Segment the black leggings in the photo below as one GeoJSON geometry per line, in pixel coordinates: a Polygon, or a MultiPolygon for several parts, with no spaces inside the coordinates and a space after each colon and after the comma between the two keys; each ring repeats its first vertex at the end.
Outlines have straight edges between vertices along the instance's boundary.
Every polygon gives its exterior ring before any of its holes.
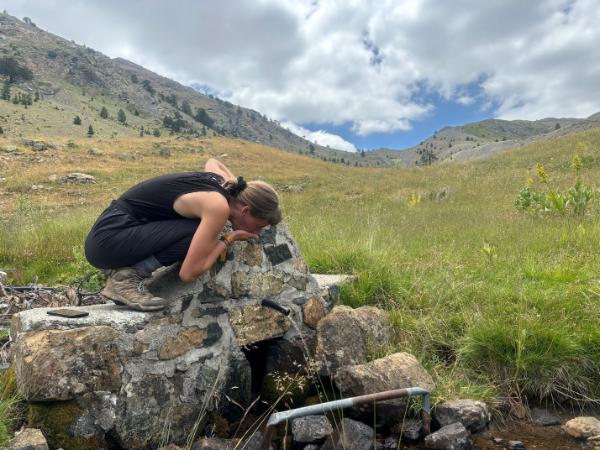
{"type": "Polygon", "coordinates": [[[185,258],[193,236],[200,223],[200,219],[179,219],[155,221],[145,221],[134,218],[123,206],[114,201],[111,205],[102,213],[92,228],[85,242],[85,254],[90,264],[101,269],[109,269],[131,266],[153,255],[162,265],[169,265],[185,258]]]}

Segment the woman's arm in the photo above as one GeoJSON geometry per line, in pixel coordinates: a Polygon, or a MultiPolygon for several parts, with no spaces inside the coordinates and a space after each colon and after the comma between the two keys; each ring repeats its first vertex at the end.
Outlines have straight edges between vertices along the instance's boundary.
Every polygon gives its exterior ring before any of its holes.
{"type": "MultiPolygon", "coordinates": [[[[194,235],[179,272],[180,279],[185,282],[195,281],[200,275],[210,269],[222,251],[228,248],[223,241],[217,239],[219,233],[227,222],[230,210],[227,201],[219,192],[198,192],[196,201],[190,203],[190,209],[193,215],[202,219],[194,235]]],[[[230,241],[253,239],[257,239],[258,235],[242,230],[234,230],[230,235],[230,241]]]]}
{"type": "Polygon", "coordinates": [[[202,207],[202,211],[197,214],[198,217],[202,217],[200,224],[193,237],[188,251],[180,269],[179,274],[182,281],[187,282],[192,282],[211,267],[215,262],[219,254],[226,248],[226,244],[216,238],[228,220],[229,208],[225,199],[223,197],[223,202],[215,201],[208,202],[202,207]]]}
{"type": "Polygon", "coordinates": [[[205,171],[215,173],[221,175],[226,180],[234,179],[235,177],[227,167],[221,162],[214,158],[210,158],[205,165],[205,171]]]}

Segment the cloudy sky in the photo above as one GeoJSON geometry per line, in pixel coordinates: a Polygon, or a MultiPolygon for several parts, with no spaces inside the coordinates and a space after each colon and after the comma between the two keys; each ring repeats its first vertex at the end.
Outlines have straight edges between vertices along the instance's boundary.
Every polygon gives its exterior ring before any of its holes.
{"type": "Polygon", "coordinates": [[[198,86],[234,103],[260,111],[310,139],[342,149],[405,148],[414,145],[445,125],[457,125],[490,117],[532,120],[547,117],[584,117],[600,111],[600,8],[597,0],[338,0],[9,0],[0,0],[0,8],[20,18],[28,16],[41,28],[96,49],[112,57],[121,56],[185,84],[198,86]]]}

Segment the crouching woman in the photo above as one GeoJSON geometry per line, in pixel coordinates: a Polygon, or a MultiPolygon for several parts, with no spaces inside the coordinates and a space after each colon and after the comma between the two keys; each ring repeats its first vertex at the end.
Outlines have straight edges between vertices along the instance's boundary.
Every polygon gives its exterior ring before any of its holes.
{"type": "Polygon", "coordinates": [[[226,166],[215,159],[208,159],[204,172],[173,173],[152,178],[135,185],[111,203],[94,224],[85,242],[85,253],[88,260],[95,268],[104,269],[107,276],[106,286],[100,294],[116,303],[125,305],[132,309],[144,311],[160,310],[166,306],[166,300],[152,295],[146,288],[145,281],[156,268],[182,261],[179,273],[182,282],[192,282],[211,267],[221,253],[238,240],[256,239],[263,228],[280,223],[281,217],[278,195],[269,184],[259,181],[245,182],[242,177],[236,179],[226,166]],[[233,231],[224,235],[220,234],[229,219],[233,231]]]}

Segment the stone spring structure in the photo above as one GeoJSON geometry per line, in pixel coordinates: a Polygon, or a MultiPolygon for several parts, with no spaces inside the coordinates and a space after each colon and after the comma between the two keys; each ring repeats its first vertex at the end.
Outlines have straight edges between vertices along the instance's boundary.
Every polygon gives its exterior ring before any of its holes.
{"type": "Polygon", "coordinates": [[[285,225],[280,225],[262,233],[260,243],[237,242],[224,263],[219,263],[195,283],[185,284],[179,281],[176,267],[155,272],[150,288],[152,292],[172,300],[168,310],[152,313],[131,311],[112,305],[80,307],[90,315],[80,318],[62,318],[48,315],[46,308],[24,311],[14,316],[10,334],[15,344],[14,365],[19,389],[29,403],[29,422],[43,430],[53,445],[69,448],[103,448],[116,444],[127,449],[150,448],[166,442],[184,443],[195,427],[202,427],[211,413],[229,416],[241,413],[250,401],[252,371],[244,350],[253,344],[277,338],[277,354],[270,361],[271,370],[288,363],[290,353],[301,358],[304,346],[297,335],[300,328],[306,340],[314,340],[314,327],[329,305],[313,276],[309,272],[285,225]],[[269,299],[293,310],[289,317],[273,309],[259,305],[263,299],[269,299]]]}

